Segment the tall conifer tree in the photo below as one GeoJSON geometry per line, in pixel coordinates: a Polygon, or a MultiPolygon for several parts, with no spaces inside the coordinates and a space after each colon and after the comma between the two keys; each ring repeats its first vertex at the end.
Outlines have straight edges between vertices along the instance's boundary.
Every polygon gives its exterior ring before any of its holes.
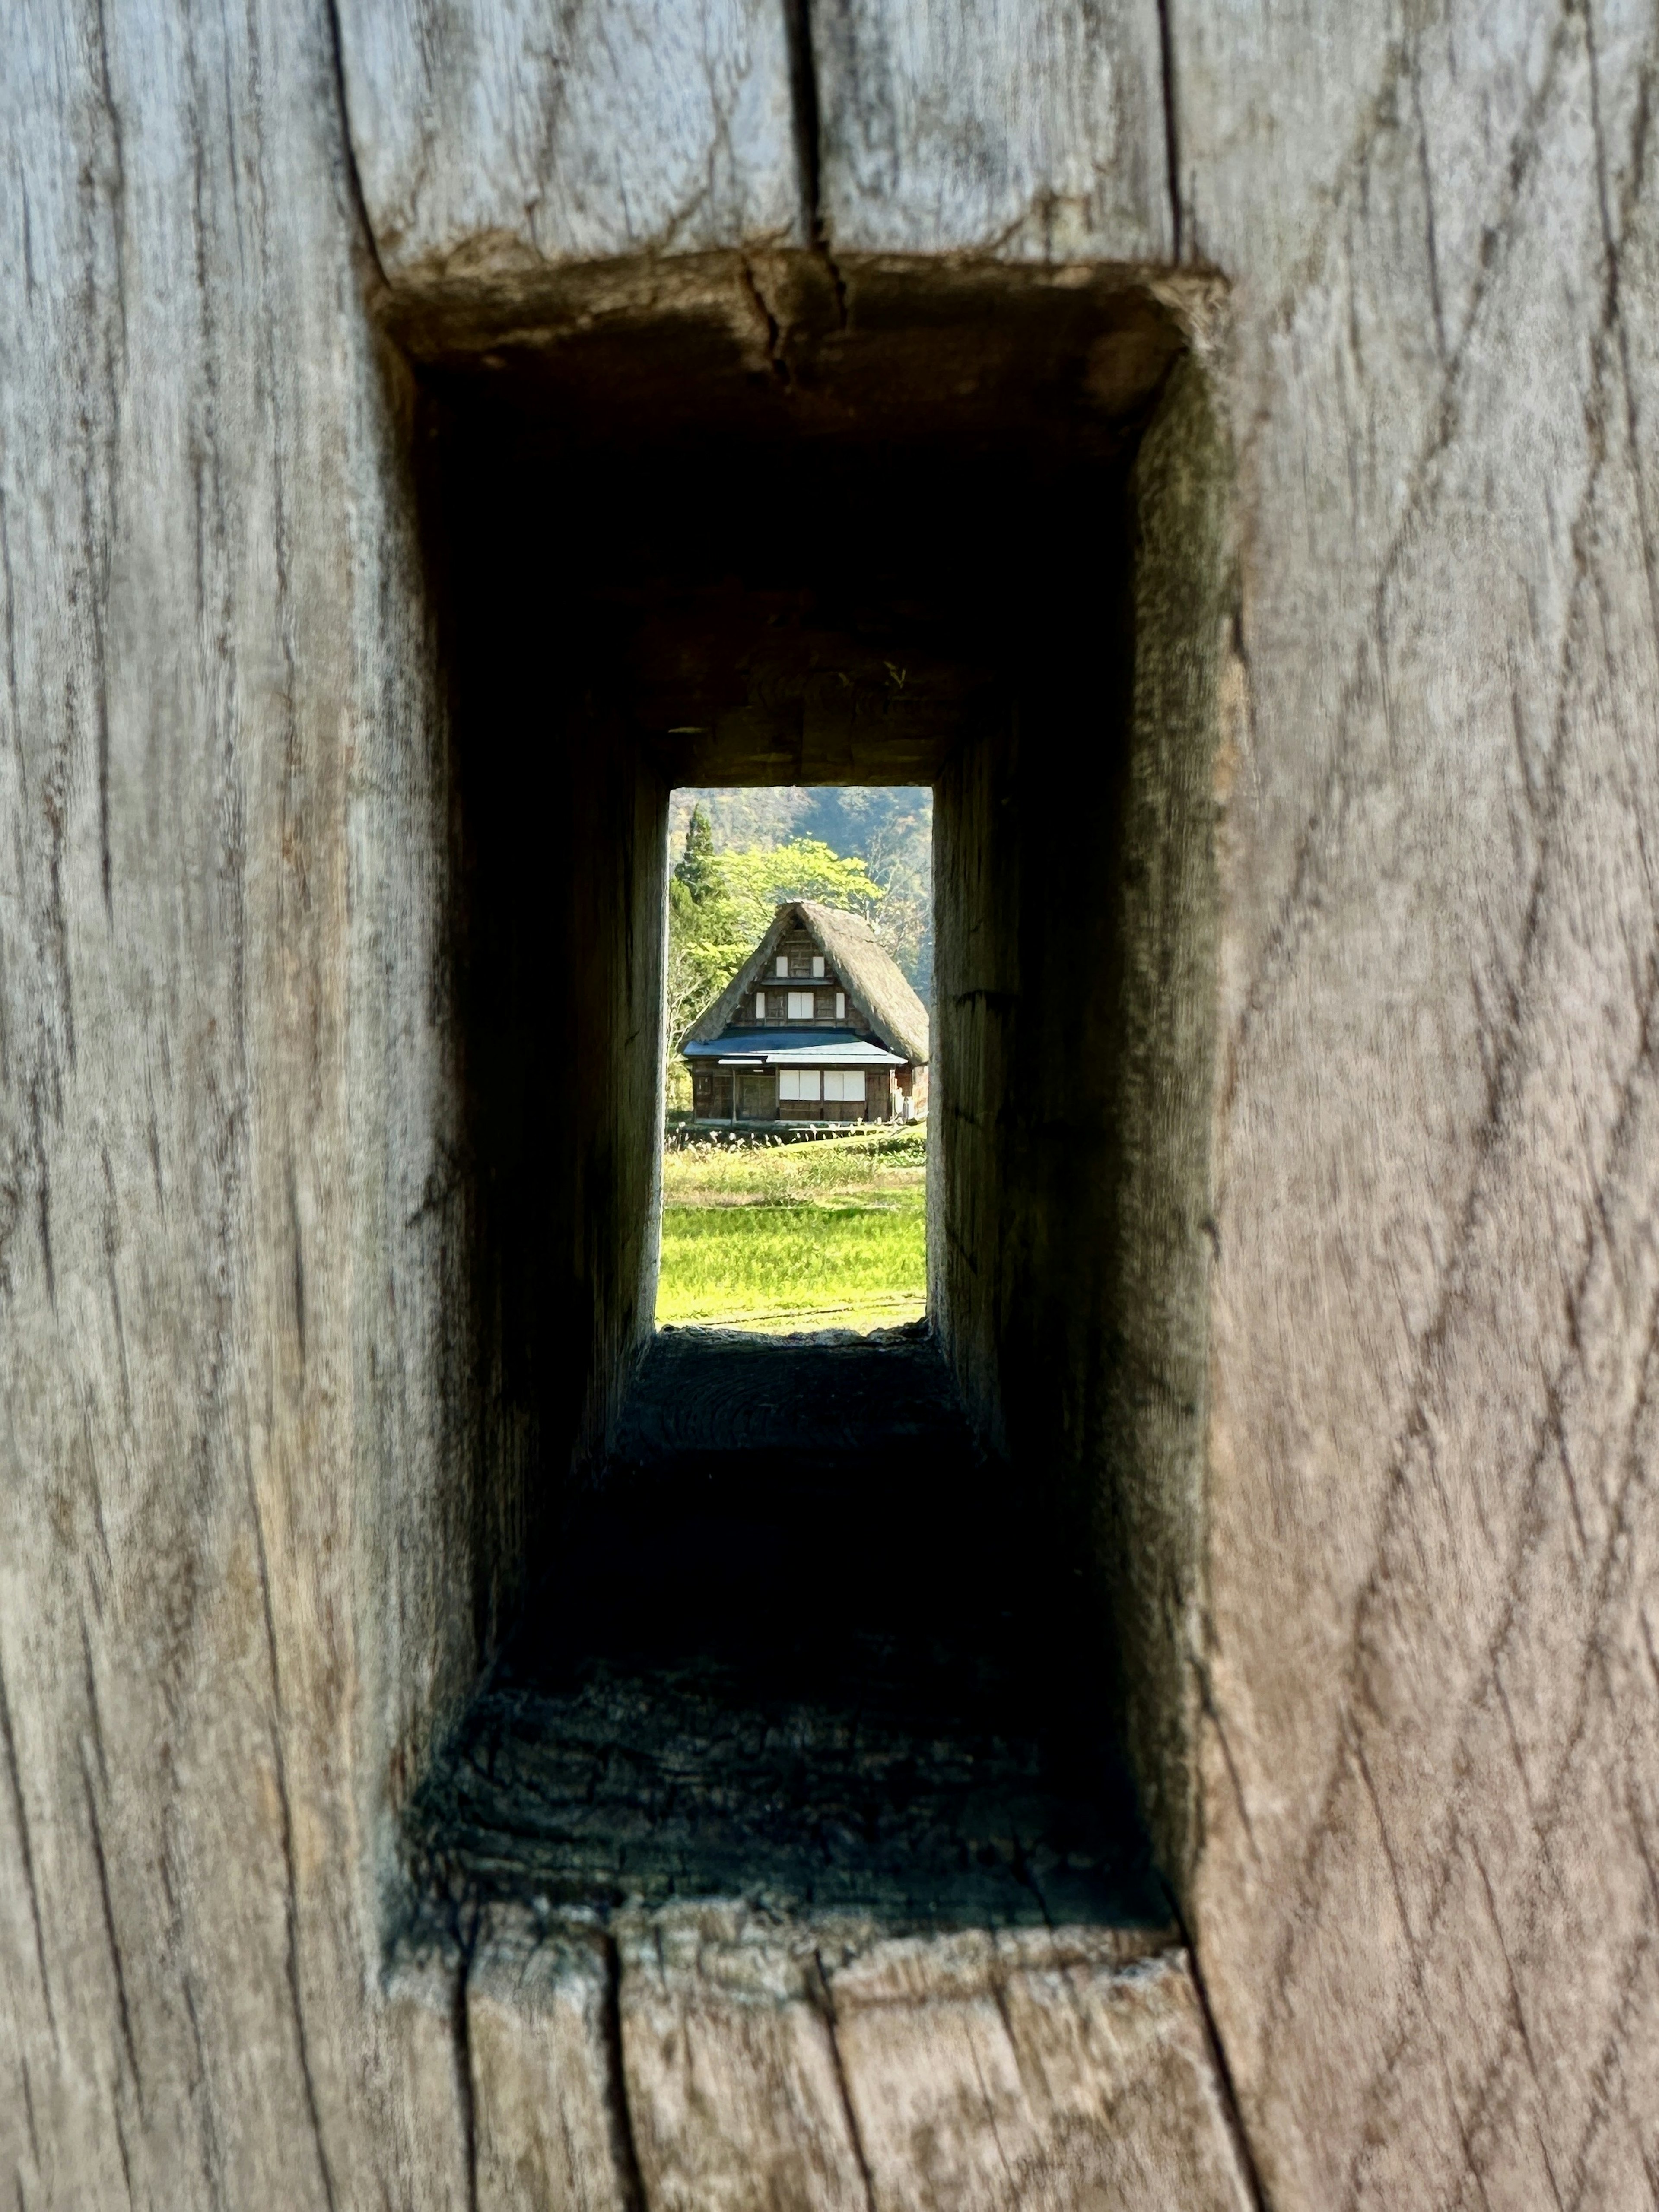
{"type": "Polygon", "coordinates": [[[692,900],[700,906],[723,888],[715,857],[712,830],[702,804],[695,805],[687,825],[683,855],[674,870],[675,876],[685,887],[692,900]]]}

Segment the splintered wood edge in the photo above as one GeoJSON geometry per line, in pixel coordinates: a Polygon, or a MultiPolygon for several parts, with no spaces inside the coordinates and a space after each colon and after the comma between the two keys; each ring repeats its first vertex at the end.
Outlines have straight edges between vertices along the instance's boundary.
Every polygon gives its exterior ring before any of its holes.
{"type": "Polygon", "coordinates": [[[1023,2172],[1065,2206],[1096,2202],[1099,2192],[1155,2184],[1206,2212],[1243,2212],[1251,2200],[1226,2087],[1215,2064],[1191,1960],[1172,1929],[1082,1927],[894,1935],[860,1915],[774,1916],[736,1899],[550,1917],[524,1905],[485,1907],[467,1948],[441,1932],[410,1935],[396,1949],[386,1982],[389,2003],[411,2015],[392,2031],[416,2054],[430,2099],[457,2112],[480,2202],[501,2209],[557,2202],[598,2212],[729,2202],[732,2189],[761,2185],[780,2201],[857,2211],[875,2202],[936,2203],[994,2181],[1011,2142],[1023,2172]]]}
{"type": "Polygon", "coordinates": [[[982,1995],[1011,1972],[1074,1970],[1131,1973],[1153,1964],[1186,1965],[1186,1952],[1174,1924],[960,1929],[894,1933],[868,1917],[833,1913],[781,1916],[740,1899],[710,1899],[599,1913],[569,1909],[550,1913],[505,1902],[483,1907],[469,1943],[447,1929],[428,1927],[399,1935],[388,1953],[381,1984],[386,2002],[447,2013],[456,2003],[457,1977],[464,1974],[468,1993],[486,1993],[492,2002],[543,2006],[565,1976],[586,1984],[613,1948],[624,1970],[706,1982],[711,1994],[793,2000],[810,1973],[820,1974],[857,2004],[901,2003],[982,1995]]]}

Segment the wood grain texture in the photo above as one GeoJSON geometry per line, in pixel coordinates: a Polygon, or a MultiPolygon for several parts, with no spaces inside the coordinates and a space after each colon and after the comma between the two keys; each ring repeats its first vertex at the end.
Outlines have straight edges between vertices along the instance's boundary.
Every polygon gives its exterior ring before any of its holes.
{"type": "Polygon", "coordinates": [[[492,1905],[474,1929],[467,1953],[445,1935],[405,1940],[389,1975],[387,2021],[408,2050],[421,2126],[471,2141],[478,2207],[666,2212],[1094,2212],[1097,2207],[1173,2203],[1195,2212],[1243,2212],[1250,2202],[1186,1955],[1153,1929],[1062,1928],[891,1937],[859,1916],[790,1916],[714,1901],[618,1913],[604,1933],[591,1920],[492,1905]],[[457,1987],[465,1990],[465,2064],[458,2073],[452,2035],[457,1987]]]}
{"type": "Polygon", "coordinates": [[[597,1932],[553,1933],[538,1929],[527,1915],[497,1911],[473,1954],[466,1979],[467,2049],[477,2133],[477,2193],[479,2212],[635,2212],[638,2189],[614,2070],[614,1991],[609,1948],[597,1932]]]}
{"type": "Polygon", "coordinates": [[[729,1907],[672,1908],[619,1931],[623,2042],[629,2099],[648,2203],[683,2212],[810,2212],[844,2205],[854,2212],[1083,2211],[1084,2207],[1158,2202],[1241,2212],[1249,2201],[1183,1954],[1152,1950],[1145,1930],[1064,1929],[884,1939],[854,1922],[791,1924],[729,1907]]]}
{"type": "Polygon", "coordinates": [[[1223,1060],[1218,1110],[1202,1838],[1192,1905],[1200,1955],[1271,2201],[1284,2208],[1650,2203],[1658,2161],[1659,1504],[1654,1486],[1659,1273],[1656,1273],[1656,574],[1651,423],[1659,397],[1651,105],[1656,24],[1649,7],[1580,9],[1453,8],[1431,21],[1320,7],[1171,10],[1188,238],[1232,277],[1241,579],[1235,634],[1236,768],[1223,853],[1223,1060]]]}
{"type": "Polygon", "coordinates": [[[1005,726],[957,747],[935,788],[937,939],[930,1310],[979,1437],[1023,1499],[1027,1528],[1050,1512],[1047,1568],[1086,1588],[1100,1680],[1110,1673],[1162,1865],[1185,1867],[1201,1829],[1193,1762],[1204,1581],[1204,1462],[1211,1247],[1209,1163],[1215,1039],[1217,699],[1231,599],[1228,443],[1200,362],[1190,352],[1170,373],[1127,481],[1085,488],[1076,465],[1048,527],[1057,538],[1084,513],[1091,524],[1029,625],[1005,726]]]}
{"type": "MultiPolygon", "coordinates": [[[[359,2150],[364,2190],[376,2183],[396,2201],[439,2208],[447,2212],[473,2212],[482,2178],[479,2163],[481,2115],[473,2092],[466,2051],[457,2037],[467,1977],[459,1948],[447,1931],[423,1930],[397,1943],[376,1993],[379,2030],[394,2051],[405,2096],[404,2154],[396,2163],[385,2158],[387,2147],[371,2125],[363,2130],[359,2150]]],[[[271,2190],[287,2188],[284,2145],[262,2146],[271,2190]]],[[[533,2024],[534,2008],[527,2006],[521,2017],[533,2024]]],[[[481,1942],[474,1958],[487,1951],[481,1942]]]]}
{"type": "Polygon", "coordinates": [[[1203,1690],[1192,1654],[1200,1647],[1206,1577],[1206,1419],[1212,1252],[1212,1105],[1217,1064],[1216,975],[1219,946],[1216,826],[1231,760],[1220,729],[1229,665],[1232,461],[1204,348],[1198,345],[1174,370],[1139,448],[1133,479],[1134,670],[1121,837],[1127,856],[1116,891],[1121,976],[1115,1098],[1121,1153],[1109,1409],[1103,1417],[1102,1547],[1121,1656],[1124,1718],[1160,1861],[1176,1880],[1200,1846],[1205,1823],[1194,1753],[1203,1690]]]}
{"type": "Polygon", "coordinates": [[[331,2205],[462,2197],[457,2142],[424,2115],[412,2051],[374,1995],[394,1814],[440,1716],[476,1668],[464,1458],[450,1447],[467,1413],[443,1319],[453,1218],[444,998],[433,969],[445,906],[444,756],[411,525],[407,381],[367,321],[326,10],[280,1],[223,17],[65,5],[18,19],[3,78],[0,351],[0,2177],[20,2204],[331,2205]]]}
{"type": "Polygon", "coordinates": [[[848,2106],[816,1948],[743,1912],[711,1906],[672,1911],[620,1929],[622,2046],[629,2103],[647,2203],[658,2212],[866,2212],[868,2196],[848,2106]]]}
{"type": "MultiPolygon", "coordinates": [[[[381,1948],[398,1813],[511,1591],[479,1508],[470,1352],[457,1340],[467,1229],[444,975],[449,769],[409,477],[410,380],[374,343],[327,13],[265,0],[232,19],[160,9],[29,10],[0,74],[0,2184],[25,2206],[550,2201],[634,2185],[617,2148],[611,2007],[647,2203],[1227,2202],[1242,2188],[1205,2058],[1190,1984],[1057,1950],[967,1972],[936,1954],[914,1971],[892,1954],[810,1957],[776,1931],[678,1920],[620,1940],[606,1980],[562,1954],[381,1948]]],[[[1290,2209],[1650,2202],[1659,2166],[1658,327],[1647,9],[1454,6],[1431,24],[1303,1],[1221,10],[1170,2],[1182,252],[1230,280],[1232,348],[1221,385],[1237,450],[1201,1640],[1193,1652],[1200,1764],[1191,1852],[1178,1876],[1253,2148],[1273,2205],[1290,2209]]],[[[342,29],[363,188],[393,286],[453,283],[507,318],[570,258],[637,257],[631,300],[658,283],[653,257],[804,240],[781,17],[351,12],[342,29]]],[[[821,213],[835,253],[1137,258],[1170,252],[1155,20],[1060,8],[816,11],[821,213]]]]}
{"type": "Polygon", "coordinates": [[[835,2029],[877,2212],[1005,2212],[1005,2209],[1170,2203],[1192,2212],[1247,2212],[1251,2200],[1184,1953],[1144,1953],[1127,1932],[1060,1929],[880,1943],[830,1978],[835,2029]]]}
{"type": "Polygon", "coordinates": [[[785,9],[769,0],[697,0],[689,7],[651,0],[574,0],[550,13],[510,1],[347,0],[339,15],[352,138],[380,264],[395,289],[414,292],[458,286],[497,295],[562,264],[804,242],[803,209],[785,9]]]}
{"type": "Polygon", "coordinates": [[[1158,0],[1053,0],[1036,9],[1013,0],[828,0],[810,10],[819,125],[818,213],[835,254],[977,254],[1018,261],[1163,261],[1174,252],[1175,230],[1165,143],[1158,0]]]}

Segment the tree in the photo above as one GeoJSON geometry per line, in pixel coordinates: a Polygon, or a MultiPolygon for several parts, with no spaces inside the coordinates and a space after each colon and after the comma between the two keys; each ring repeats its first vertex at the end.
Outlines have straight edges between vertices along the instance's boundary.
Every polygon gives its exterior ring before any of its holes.
{"type": "Polygon", "coordinates": [[[789,899],[811,899],[872,921],[884,895],[862,860],[840,854],[821,840],[803,836],[771,848],[732,852],[720,855],[716,863],[749,949],[760,939],[778,904],[789,899]]]}
{"type": "Polygon", "coordinates": [[[931,822],[913,815],[890,817],[871,832],[865,862],[883,894],[878,908],[867,917],[877,938],[926,1002],[931,1004],[933,959],[931,822]]]}
{"type": "Polygon", "coordinates": [[[715,854],[711,828],[702,807],[696,806],[688,824],[683,853],[670,878],[667,957],[665,978],[671,1103],[680,1103],[684,1076],[677,1056],[686,1030],[735,974],[754,940],[745,935],[745,921],[730,892],[722,860],[715,854]]]}
{"type": "Polygon", "coordinates": [[[931,1000],[933,965],[932,851],[933,793],[924,787],[844,787],[690,789],[676,794],[674,817],[682,837],[699,812],[707,824],[706,852],[758,853],[794,843],[798,854],[813,840],[836,855],[861,859],[870,880],[884,894],[877,903],[863,886],[835,882],[800,890],[860,913],[925,1002],[931,1000]]]}
{"type": "Polygon", "coordinates": [[[724,989],[752,946],[753,939],[743,936],[732,901],[719,894],[699,902],[692,896],[677,871],[669,885],[669,923],[665,982],[667,1012],[666,1030],[671,1049],[676,1051],[696,1016],[724,989]]]}
{"type": "Polygon", "coordinates": [[[683,854],[672,873],[694,903],[700,906],[720,892],[721,887],[711,826],[703,806],[699,802],[693,809],[686,830],[683,854]]]}

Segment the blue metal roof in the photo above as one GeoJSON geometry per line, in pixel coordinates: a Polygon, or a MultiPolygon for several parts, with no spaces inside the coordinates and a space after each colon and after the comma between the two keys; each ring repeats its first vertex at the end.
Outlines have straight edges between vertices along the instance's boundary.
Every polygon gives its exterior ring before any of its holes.
{"type": "Polygon", "coordinates": [[[684,1057],[693,1060],[749,1063],[757,1066],[900,1066],[907,1064],[902,1058],[869,1039],[845,1030],[813,1030],[800,1024],[787,1029],[730,1029],[716,1041],[687,1042],[682,1048],[684,1057]]]}

